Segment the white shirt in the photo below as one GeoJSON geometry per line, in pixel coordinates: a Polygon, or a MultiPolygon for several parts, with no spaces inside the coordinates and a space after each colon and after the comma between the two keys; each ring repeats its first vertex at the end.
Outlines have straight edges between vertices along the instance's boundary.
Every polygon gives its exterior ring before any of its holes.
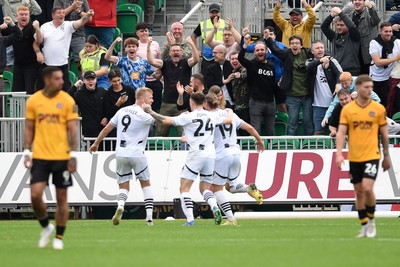
{"type": "Polygon", "coordinates": [[[45,64],[49,66],[62,66],[68,64],[70,46],[72,35],[75,30],[73,26],[73,21],[64,21],[64,23],[57,27],[55,27],[54,23],[51,21],[42,25],[40,29],[43,37],[43,49],[42,49],[45,60],[45,64]]]}
{"type": "MultiPolygon", "coordinates": [[[[216,126],[214,132],[214,145],[216,149],[216,159],[220,159],[225,157],[227,155],[236,154],[240,154],[240,148],[237,142],[237,130],[242,126],[243,122],[236,114],[233,114],[233,119],[232,124],[221,124],[216,126]]],[[[224,120],[227,116],[227,111],[220,109],[212,111],[217,118],[221,118],[224,120]]]]}
{"type": "Polygon", "coordinates": [[[314,101],[313,106],[320,107],[329,107],[333,99],[333,96],[327,80],[322,66],[321,63],[317,68],[317,75],[315,84],[314,89],[314,101]]]}
{"type": "Polygon", "coordinates": [[[146,145],[148,134],[149,134],[150,126],[154,124],[154,119],[148,114],[144,112],[142,108],[136,105],[132,105],[123,108],[118,111],[110,121],[113,126],[117,128],[117,135],[116,156],[123,157],[144,157],[144,152],[146,145]]]}
{"type": "Polygon", "coordinates": [[[182,126],[184,130],[188,145],[189,145],[189,153],[188,157],[194,158],[199,157],[211,158],[215,158],[214,135],[213,136],[214,127],[224,122],[222,118],[216,118],[213,114],[208,111],[199,109],[193,111],[189,113],[184,113],[178,116],[173,118],[173,122],[175,126],[182,126]]]}
{"type": "MultiPolygon", "coordinates": [[[[372,60],[370,68],[370,77],[375,81],[385,81],[389,79],[390,77],[391,72],[393,68],[393,63],[389,64],[387,68],[381,67],[379,67],[375,65],[373,60],[372,60]]],[[[381,59],[382,53],[382,45],[380,45],[377,41],[373,40],[370,43],[369,52],[371,56],[375,54],[377,54],[381,59]]],[[[399,53],[400,53],[400,40],[395,40],[394,45],[394,47],[392,53],[387,56],[387,58],[391,58],[395,56],[399,53]]]]}

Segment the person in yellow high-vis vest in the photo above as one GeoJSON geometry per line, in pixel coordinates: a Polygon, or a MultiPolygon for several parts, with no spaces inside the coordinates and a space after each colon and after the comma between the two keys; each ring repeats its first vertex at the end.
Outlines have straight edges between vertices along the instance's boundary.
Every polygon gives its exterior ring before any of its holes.
{"type": "Polygon", "coordinates": [[[196,39],[201,36],[202,40],[202,48],[201,53],[202,57],[201,68],[201,72],[204,76],[206,70],[208,66],[214,62],[213,50],[206,42],[206,37],[209,31],[214,31],[213,23],[216,16],[217,18],[218,16],[219,26],[217,31],[214,35],[214,40],[222,42],[223,40],[223,31],[225,27],[225,21],[220,18],[220,8],[219,4],[214,3],[209,6],[209,14],[210,18],[204,21],[201,21],[191,35],[194,44],[196,44],[196,39]]]}
{"type": "Polygon", "coordinates": [[[110,65],[108,61],[104,58],[107,51],[104,47],[100,46],[100,43],[96,36],[90,35],[86,38],[85,47],[80,53],[81,62],[80,62],[83,72],[90,71],[94,71],[97,77],[97,85],[106,89],[110,88],[110,85],[107,74],[108,74],[110,65]]]}

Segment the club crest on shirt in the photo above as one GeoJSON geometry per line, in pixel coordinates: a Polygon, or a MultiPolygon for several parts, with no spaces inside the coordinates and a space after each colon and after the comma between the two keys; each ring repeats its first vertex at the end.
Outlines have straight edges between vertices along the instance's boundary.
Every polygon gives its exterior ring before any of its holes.
{"type": "Polygon", "coordinates": [[[370,117],[375,117],[375,112],[374,111],[370,111],[369,114],[370,117]]]}
{"type": "Polygon", "coordinates": [[[63,104],[61,103],[57,103],[56,107],[59,109],[62,109],[63,108],[63,104]]]}

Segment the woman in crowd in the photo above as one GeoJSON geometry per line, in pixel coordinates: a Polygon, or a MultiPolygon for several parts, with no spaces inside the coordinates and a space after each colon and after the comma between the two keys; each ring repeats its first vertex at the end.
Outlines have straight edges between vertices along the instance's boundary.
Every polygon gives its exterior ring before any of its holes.
{"type": "Polygon", "coordinates": [[[215,94],[220,103],[219,102],[219,107],[220,109],[231,108],[229,101],[225,100],[222,89],[218,86],[214,85],[215,86],[211,86],[209,90],[209,93],[215,94]]]}
{"type": "Polygon", "coordinates": [[[109,62],[103,58],[108,50],[101,46],[99,41],[97,37],[93,35],[90,35],[86,38],[85,47],[80,53],[81,62],[80,60],[83,73],[87,71],[94,71],[97,77],[97,85],[106,89],[110,86],[110,84],[108,79],[107,74],[109,70],[109,62]]]}

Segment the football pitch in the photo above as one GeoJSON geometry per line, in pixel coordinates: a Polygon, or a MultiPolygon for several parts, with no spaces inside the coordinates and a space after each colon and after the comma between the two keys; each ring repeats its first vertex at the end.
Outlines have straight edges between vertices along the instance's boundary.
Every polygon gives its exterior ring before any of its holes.
{"type": "Polygon", "coordinates": [[[63,251],[54,251],[51,247],[41,250],[36,247],[40,230],[39,224],[35,221],[0,221],[0,266],[5,267],[22,266],[26,267],[67,266],[79,267],[84,266],[182,266],[186,267],[231,266],[255,267],[266,266],[327,267],[358,266],[391,267],[400,265],[400,219],[377,219],[378,236],[374,239],[354,239],[360,227],[355,219],[311,219],[273,220],[239,220],[240,226],[215,226],[212,220],[196,220],[196,227],[182,227],[183,220],[169,221],[156,220],[154,227],[148,227],[143,220],[123,220],[119,226],[113,226],[111,221],[99,220],[88,220],[70,221],[65,234],[63,251]]]}

